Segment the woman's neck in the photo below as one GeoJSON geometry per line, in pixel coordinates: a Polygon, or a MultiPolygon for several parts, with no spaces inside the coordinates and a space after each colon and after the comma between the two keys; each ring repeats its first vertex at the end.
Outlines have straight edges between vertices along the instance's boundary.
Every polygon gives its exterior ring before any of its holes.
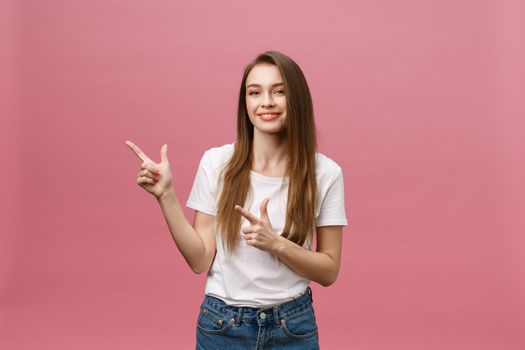
{"type": "Polygon", "coordinates": [[[252,170],[265,175],[277,177],[283,177],[289,159],[288,152],[288,146],[287,139],[280,135],[255,132],[254,134],[253,147],[253,153],[252,170]]]}

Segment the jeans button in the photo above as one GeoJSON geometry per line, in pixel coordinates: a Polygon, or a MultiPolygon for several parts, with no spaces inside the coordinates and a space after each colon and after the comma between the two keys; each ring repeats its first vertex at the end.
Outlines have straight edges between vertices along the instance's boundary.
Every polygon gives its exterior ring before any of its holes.
{"type": "Polygon", "coordinates": [[[260,315],[261,320],[262,319],[265,319],[266,317],[266,315],[263,311],[260,315]]]}

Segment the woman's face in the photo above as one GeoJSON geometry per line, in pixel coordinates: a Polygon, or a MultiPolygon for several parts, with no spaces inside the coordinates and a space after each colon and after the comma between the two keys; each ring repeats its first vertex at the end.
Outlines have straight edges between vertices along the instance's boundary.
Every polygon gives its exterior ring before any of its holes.
{"type": "Polygon", "coordinates": [[[270,64],[258,64],[252,68],[246,79],[246,108],[250,119],[255,128],[262,132],[269,133],[277,133],[283,131],[286,114],[286,97],[283,80],[277,66],[270,64]]]}

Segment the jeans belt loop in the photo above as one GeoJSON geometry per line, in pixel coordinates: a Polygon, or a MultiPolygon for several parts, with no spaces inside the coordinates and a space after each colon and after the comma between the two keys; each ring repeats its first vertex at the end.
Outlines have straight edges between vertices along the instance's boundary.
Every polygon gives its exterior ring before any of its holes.
{"type": "Polygon", "coordinates": [[[244,308],[242,307],[238,307],[235,324],[238,326],[240,326],[242,320],[243,310],[244,308]]]}
{"type": "Polygon", "coordinates": [[[310,299],[313,304],[313,297],[311,287],[309,287],[307,288],[310,298],[310,299]]]}
{"type": "Polygon", "coordinates": [[[274,322],[276,325],[280,325],[279,307],[280,306],[274,306],[273,309],[273,314],[274,322]]]}

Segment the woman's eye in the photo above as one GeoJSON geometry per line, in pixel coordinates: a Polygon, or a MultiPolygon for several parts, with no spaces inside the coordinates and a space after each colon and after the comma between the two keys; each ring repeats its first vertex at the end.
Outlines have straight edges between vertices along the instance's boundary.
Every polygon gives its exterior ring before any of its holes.
{"type": "MultiPolygon", "coordinates": [[[[250,94],[250,96],[255,94],[259,94],[259,92],[257,91],[252,91],[248,93],[249,96],[250,94]]],[[[274,92],[276,92],[282,94],[286,93],[285,92],[284,90],[278,90],[274,92]]]]}

